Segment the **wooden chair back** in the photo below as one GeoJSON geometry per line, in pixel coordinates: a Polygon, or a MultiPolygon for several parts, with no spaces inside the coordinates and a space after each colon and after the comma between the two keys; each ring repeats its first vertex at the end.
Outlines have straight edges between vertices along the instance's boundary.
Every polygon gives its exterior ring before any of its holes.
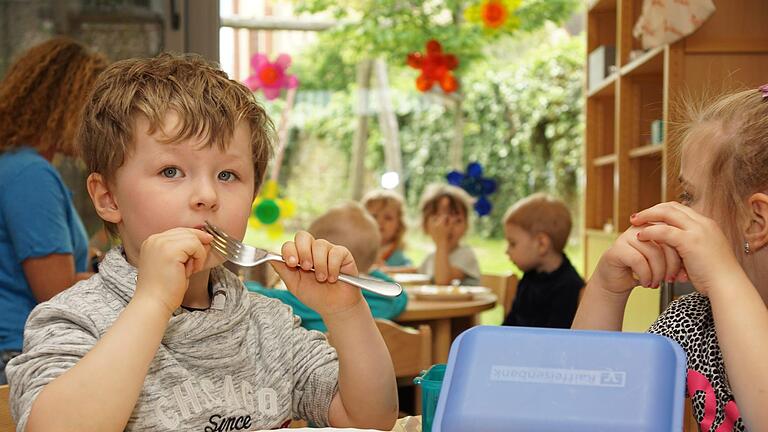
{"type": "Polygon", "coordinates": [[[15,430],[15,425],[11,416],[10,410],[9,399],[9,385],[2,385],[0,388],[0,432],[13,431],[15,430]]]}
{"type": "Polygon", "coordinates": [[[503,275],[487,274],[482,274],[480,280],[480,284],[485,287],[490,288],[493,293],[497,296],[497,304],[503,306],[504,318],[508,314],[511,309],[512,303],[515,297],[519,280],[514,274],[503,275]]]}
{"type": "Polygon", "coordinates": [[[421,414],[421,390],[419,386],[414,386],[412,381],[417,376],[432,365],[432,341],[431,328],[425,324],[420,325],[417,329],[402,326],[389,320],[375,319],[376,324],[383,338],[391,357],[395,373],[399,386],[406,387],[413,386],[414,390],[415,414],[421,414]]]}
{"type": "Polygon", "coordinates": [[[391,321],[382,319],[375,319],[376,324],[390,353],[397,378],[412,378],[418,376],[420,372],[427,369],[431,366],[432,356],[431,328],[427,325],[423,324],[416,329],[405,327],[391,321]]]}

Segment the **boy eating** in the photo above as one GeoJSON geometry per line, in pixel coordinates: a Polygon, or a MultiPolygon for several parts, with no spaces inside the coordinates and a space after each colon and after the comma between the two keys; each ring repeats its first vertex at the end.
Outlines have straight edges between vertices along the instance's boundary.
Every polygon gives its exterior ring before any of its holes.
{"type": "Polygon", "coordinates": [[[23,353],[8,364],[11,406],[18,430],[253,430],[283,427],[295,417],[323,426],[391,428],[398,412],[395,377],[387,351],[359,289],[337,281],[339,273],[358,274],[350,251],[301,231],[281,249],[287,264],[272,264],[294,295],[322,315],[335,346],[331,347],[320,333],[303,330],[289,308],[276,300],[248,294],[237,277],[221,266],[222,259],[210,251],[211,236],[201,229],[206,219],[238,239],[243,239],[252,201],[261,183],[271,151],[272,123],[247,89],[198,57],[163,54],[151,59],[133,59],[114,63],[99,79],[90,100],[80,134],[83,156],[91,173],[86,184],[95,207],[110,232],[122,241],[104,257],[98,274],[35,308],[26,325],[23,353]]]}

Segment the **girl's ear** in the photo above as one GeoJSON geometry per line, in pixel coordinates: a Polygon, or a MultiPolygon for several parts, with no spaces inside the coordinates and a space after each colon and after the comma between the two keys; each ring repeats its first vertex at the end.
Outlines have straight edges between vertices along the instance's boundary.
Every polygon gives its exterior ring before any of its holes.
{"type": "Polygon", "coordinates": [[[768,196],[764,193],[756,193],[749,197],[748,203],[749,207],[749,223],[744,233],[744,240],[749,242],[750,251],[756,251],[768,245],[768,196]]]}
{"type": "Polygon", "coordinates": [[[105,221],[117,224],[121,221],[121,216],[119,208],[112,194],[109,189],[106,179],[100,174],[96,173],[91,173],[87,179],[87,189],[94,205],[97,214],[105,221]]]}

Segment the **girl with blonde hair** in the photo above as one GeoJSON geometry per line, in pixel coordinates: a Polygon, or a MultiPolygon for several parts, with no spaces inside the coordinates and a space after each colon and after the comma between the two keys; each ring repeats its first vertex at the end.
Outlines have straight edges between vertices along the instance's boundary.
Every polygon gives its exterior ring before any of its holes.
{"type": "Polygon", "coordinates": [[[396,271],[400,268],[408,268],[412,266],[412,261],[404,255],[404,238],[406,230],[404,211],[404,201],[398,193],[388,190],[374,190],[365,195],[362,200],[362,204],[377,222],[381,238],[381,245],[375,266],[385,271],[396,271]]]}
{"type": "Polygon", "coordinates": [[[768,305],[768,89],[767,85],[760,88],[726,95],[700,109],[691,109],[690,120],[684,128],[679,179],[683,190],[679,202],[662,203],[630,216],[631,225],[603,255],[588,283],[572,327],[583,329],[620,330],[627,300],[635,285],[658,288],[661,282],[690,281],[697,291],[673,302],[650,328],[650,332],[667,336],[679,343],[686,352],[688,365],[687,388],[701,431],[767,431],[768,427],[768,305]]]}

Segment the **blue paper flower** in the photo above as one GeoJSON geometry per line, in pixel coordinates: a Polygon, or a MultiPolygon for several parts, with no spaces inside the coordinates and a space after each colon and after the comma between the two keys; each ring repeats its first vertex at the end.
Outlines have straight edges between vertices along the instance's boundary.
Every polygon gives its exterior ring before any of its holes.
{"type": "Polygon", "coordinates": [[[496,181],[490,178],[484,178],[482,165],[476,162],[473,162],[467,165],[466,174],[455,170],[448,173],[446,177],[449,184],[460,187],[474,197],[478,198],[474,204],[474,208],[478,215],[482,217],[490,213],[492,205],[488,198],[489,195],[495,192],[497,186],[496,181]]]}

